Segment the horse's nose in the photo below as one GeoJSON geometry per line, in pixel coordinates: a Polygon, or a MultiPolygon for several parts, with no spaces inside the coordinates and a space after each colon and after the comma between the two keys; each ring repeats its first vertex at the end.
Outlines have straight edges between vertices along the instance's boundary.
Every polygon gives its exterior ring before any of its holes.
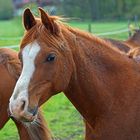
{"type": "Polygon", "coordinates": [[[10,111],[12,115],[15,115],[18,119],[17,115],[18,117],[18,113],[20,116],[21,113],[25,111],[26,107],[27,101],[23,99],[19,99],[21,100],[13,100],[15,101],[11,103],[10,101],[10,105],[9,108],[10,106],[10,111]]]}
{"type": "Polygon", "coordinates": [[[37,115],[38,110],[38,106],[32,108],[30,107],[29,106],[28,110],[33,116],[37,115]]]}
{"type": "Polygon", "coordinates": [[[28,107],[29,103],[28,105],[28,100],[22,99],[18,99],[14,100],[13,102],[11,102],[9,107],[10,109],[11,116],[21,121],[26,121],[26,122],[30,121],[30,122],[34,120],[36,117],[38,110],[38,106],[36,107],[28,107]]]}

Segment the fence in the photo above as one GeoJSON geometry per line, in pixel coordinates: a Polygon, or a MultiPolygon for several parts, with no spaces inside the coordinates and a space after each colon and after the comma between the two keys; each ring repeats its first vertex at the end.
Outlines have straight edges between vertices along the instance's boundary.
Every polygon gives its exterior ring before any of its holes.
{"type": "MultiPolygon", "coordinates": [[[[128,32],[128,35],[131,36],[132,32],[140,28],[138,27],[136,27],[131,24],[128,24],[128,27],[126,27],[123,29],[113,31],[101,33],[94,33],[94,35],[99,36],[103,36],[112,35],[124,33],[128,32]]],[[[0,37],[0,40],[4,41],[15,40],[19,40],[23,37],[0,37]]],[[[14,49],[20,47],[17,45],[13,45],[11,46],[3,46],[3,48],[9,48],[14,49]]],[[[88,31],[91,32],[92,32],[91,24],[89,24],[88,27],[88,31]]]]}

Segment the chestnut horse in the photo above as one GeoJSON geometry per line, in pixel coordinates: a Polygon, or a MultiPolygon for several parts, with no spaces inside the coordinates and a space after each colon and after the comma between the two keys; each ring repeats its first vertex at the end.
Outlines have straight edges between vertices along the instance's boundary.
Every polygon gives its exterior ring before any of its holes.
{"type": "MultiPolygon", "coordinates": [[[[2,129],[9,119],[9,117],[7,111],[8,106],[9,102],[9,99],[11,95],[17,80],[20,74],[21,70],[21,65],[18,58],[17,52],[10,49],[5,48],[1,48],[0,51],[0,78],[1,76],[0,85],[0,112],[1,116],[0,123],[0,129],[2,129]]],[[[46,122],[40,112],[37,117],[37,121],[35,125],[35,121],[33,124],[29,124],[27,125],[14,119],[13,117],[13,119],[18,129],[20,140],[51,140],[51,136],[46,126],[46,122]]]]}
{"type": "Polygon", "coordinates": [[[140,139],[140,113],[139,109],[140,105],[140,65],[117,50],[113,48],[111,44],[104,40],[85,32],[70,27],[61,22],[57,17],[49,16],[43,9],[39,8],[41,14],[41,18],[35,18],[29,9],[25,10],[23,17],[24,24],[26,31],[25,35],[22,40],[19,54],[23,67],[22,72],[17,82],[9,103],[10,112],[16,119],[32,121],[36,118],[37,108],[52,96],[62,91],[74,105],[88,123],[89,126],[93,134],[93,139],[102,140],[133,140],[140,139]]]}

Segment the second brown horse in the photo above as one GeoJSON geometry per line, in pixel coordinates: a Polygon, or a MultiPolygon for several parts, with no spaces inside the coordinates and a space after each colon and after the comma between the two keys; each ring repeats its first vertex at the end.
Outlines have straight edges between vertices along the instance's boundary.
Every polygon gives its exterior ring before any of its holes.
{"type": "MultiPolygon", "coordinates": [[[[21,70],[21,65],[19,61],[17,52],[10,49],[2,48],[4,49],[0,49],[0,78],[1,76],[0,83],[0,114],[2,114],[0,118],[0,129],[4,128],[3,127],[7,122],[10,118],[7,111],[9,102],[9,99],[13,90],[17,80],[20,74],[21,70]]],[[[51,135],[48,129],[44,118],[41,113],[40,111],[37,118],[37,122],[31,124],[27,124],[16,120],[16,119],[13,118],[14,121],[18,129],[20,140],[52,140],[51,135]]]]}

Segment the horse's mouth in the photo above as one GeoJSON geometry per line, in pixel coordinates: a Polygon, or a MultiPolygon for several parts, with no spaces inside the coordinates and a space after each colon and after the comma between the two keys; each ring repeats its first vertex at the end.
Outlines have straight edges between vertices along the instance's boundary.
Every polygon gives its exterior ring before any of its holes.
{"type": "Polygon", "coordinates": [[[37,114],[35,115],[31,114],[33,113],[27,112],[23,112],[23,114],[21,114],[19,120],[23,122],[33,122],[36,118],[37,114]]]}
{"type": "Polygon", "coordinates": [[[12,118],[13,119],[24,123],[25,121],[25,123],[32,122],[37,118],[37,113],[36,115],[30,114],[32,113],[25,111],[27,112],[23,111],[24,112],[20,113],[20,115],[13,114],[9,113],[10,118],[12,118]]]}
{"type": "Polygon", "coordinates": [[[29,118],[22,117],[21,116],[20,121],[24,123],[29,123],[34,121],[35,119],[34,115],[33,117],[29,118]]]}

